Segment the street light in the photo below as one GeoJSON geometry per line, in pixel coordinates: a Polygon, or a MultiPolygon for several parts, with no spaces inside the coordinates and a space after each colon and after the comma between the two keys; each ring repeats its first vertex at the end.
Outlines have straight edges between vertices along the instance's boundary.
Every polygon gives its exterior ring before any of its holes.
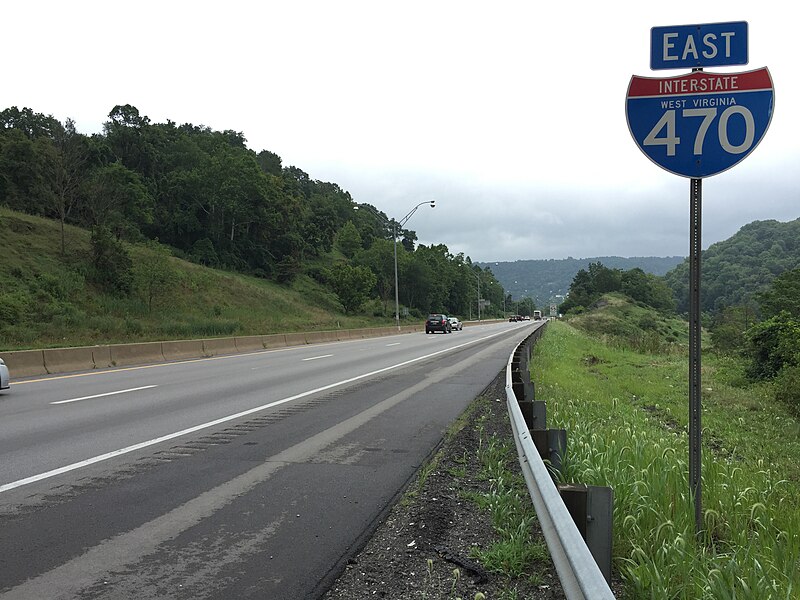
{"type": "MultiPolygon", "coordinates": [[[[391,223],[393,231],[394,253],[395,305],[395,319],[398,332],[400,331],[399,306],[398,262],[397,259],[397,235],[398,225],[401,229],[419,208],[424,205],[430,205],[431,208],[435,208],[435,200],[431,200],[422,202],[413,207],[403,218],[398,221],[392,219],[391,223]]],[[[383,217],[368,205],[365,204],[364,206],[370,209],[373,214],[388,224],[383,217]]],[[[354,209],[359,209],[360,205],[356,205],[354,209]]]]}

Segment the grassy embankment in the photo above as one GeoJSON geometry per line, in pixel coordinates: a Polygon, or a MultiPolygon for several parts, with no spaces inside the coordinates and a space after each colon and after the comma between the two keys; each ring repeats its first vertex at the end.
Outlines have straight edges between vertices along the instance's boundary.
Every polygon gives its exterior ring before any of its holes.
{"type": "MultiPolygon", "coordinates": [[[[70,346],[241,335],[249,335],[391,325],[394,319],[344,315],[335,296],[305,275],[299,275],[290,286],[282,286],[266,280],[208,268],[170,256],[167,260],[171,275],[168,283],[155,290],[151,301],[144,289],[136,284],[131,294],[123,296],[103,292],[91,283],[91,249],[89,232],[75,227],[66,227],[66,251],[62,256],[60,227],[57,222],[0,208],[0,350],[70,346]]],[[[144,245],[127,245],[136,272],[138,267],[159,259],[158,253],[144,245]]]]}
{"type": "Polygon", "coordinates": [[[705,530],[695,537],[694,506],[688,487],[688,355],[685,326],[611,296],[604,307],[566,323],[551,323],[535,351],[532,368],[538,399],[548,402],[548,426],[565,428],[568,433],[565,480],[614,487],[614,564],[625,579],[630,598],[789,599],[800,595],[800,423],[773,400],[768,386],[747,386],[737,363],[704,350],[702,380],[703,425],[702,498],[705,530]]]}

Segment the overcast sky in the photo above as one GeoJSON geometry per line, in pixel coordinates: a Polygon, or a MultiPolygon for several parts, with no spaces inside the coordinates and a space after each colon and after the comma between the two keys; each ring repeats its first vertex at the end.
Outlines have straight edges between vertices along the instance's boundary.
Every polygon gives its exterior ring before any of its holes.
{"type": "Polygon", "coordinates": [[[768,66],[775,86],[775,112],[765,138],[746,159],[728,171],[706,179],[703,186],[703,247],[727,238],[752,220],[793,220],[800,216],[800,96],[796,13],[789,2],[684,1],[654,2],[480,2],[307,0],[108,2],[27,0],[3,5],[1,109],[13,106],[75,120],[80,133],[98,133],[115,104],[132,104],[155,123],[169,120],[243,132],[252,150],[269,149],[318,180],[337,182],[359,202],[369,202],[398,220],[419,202],[436,199],[436,209],[421,208],[408,223],[423,243],[441,243],[478,261],[605,256],[688,255],[689,180],[660,169],[638,149],[626,125],[625,102],[630,76],[669,77],[686,71],[650,71],[650,27],[746,20],[749,25],[749,65],[708,70],[733,73],[768,66]]]}

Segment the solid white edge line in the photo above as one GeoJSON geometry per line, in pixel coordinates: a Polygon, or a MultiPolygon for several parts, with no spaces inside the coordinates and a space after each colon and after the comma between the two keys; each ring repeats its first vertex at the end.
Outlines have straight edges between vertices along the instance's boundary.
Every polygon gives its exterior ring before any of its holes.
{"type": "Polygon", "coordinates": [[[115,391],[99,394],[77,398],[59,401],[50,402],[51,405],[56,405],[76,402],[84,400],[97,398],[125,393],[158,387],[157,385],[150,385],[123,390],[115,391]]]}
{"type": "Polygon", "coordinates": [[[0,493],[4,492],[75,470],[167,441],[224,423],[292,401],[379,374],[409,365],[442,354],[454,351],[464,347],[508,333],[508,329],[493,334],[409,360],[311,390],[302,393],[231,415],[156,438],[135,444],[46,472],[6,484],[0,485],[0,493]]]}

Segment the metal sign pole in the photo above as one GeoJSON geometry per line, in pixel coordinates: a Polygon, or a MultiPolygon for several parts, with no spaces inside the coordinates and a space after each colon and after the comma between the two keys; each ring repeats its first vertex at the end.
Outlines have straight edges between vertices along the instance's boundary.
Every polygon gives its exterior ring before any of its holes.
{"type": "Polygon", "coordinates": [[[690,490],[694,498],[696,534],[703,529],[701,487],[701,314],[700,305],[701,245],[702,179],[692,177],[690,187],[690,237],[689,336],[689,468],[690,490]]]}

